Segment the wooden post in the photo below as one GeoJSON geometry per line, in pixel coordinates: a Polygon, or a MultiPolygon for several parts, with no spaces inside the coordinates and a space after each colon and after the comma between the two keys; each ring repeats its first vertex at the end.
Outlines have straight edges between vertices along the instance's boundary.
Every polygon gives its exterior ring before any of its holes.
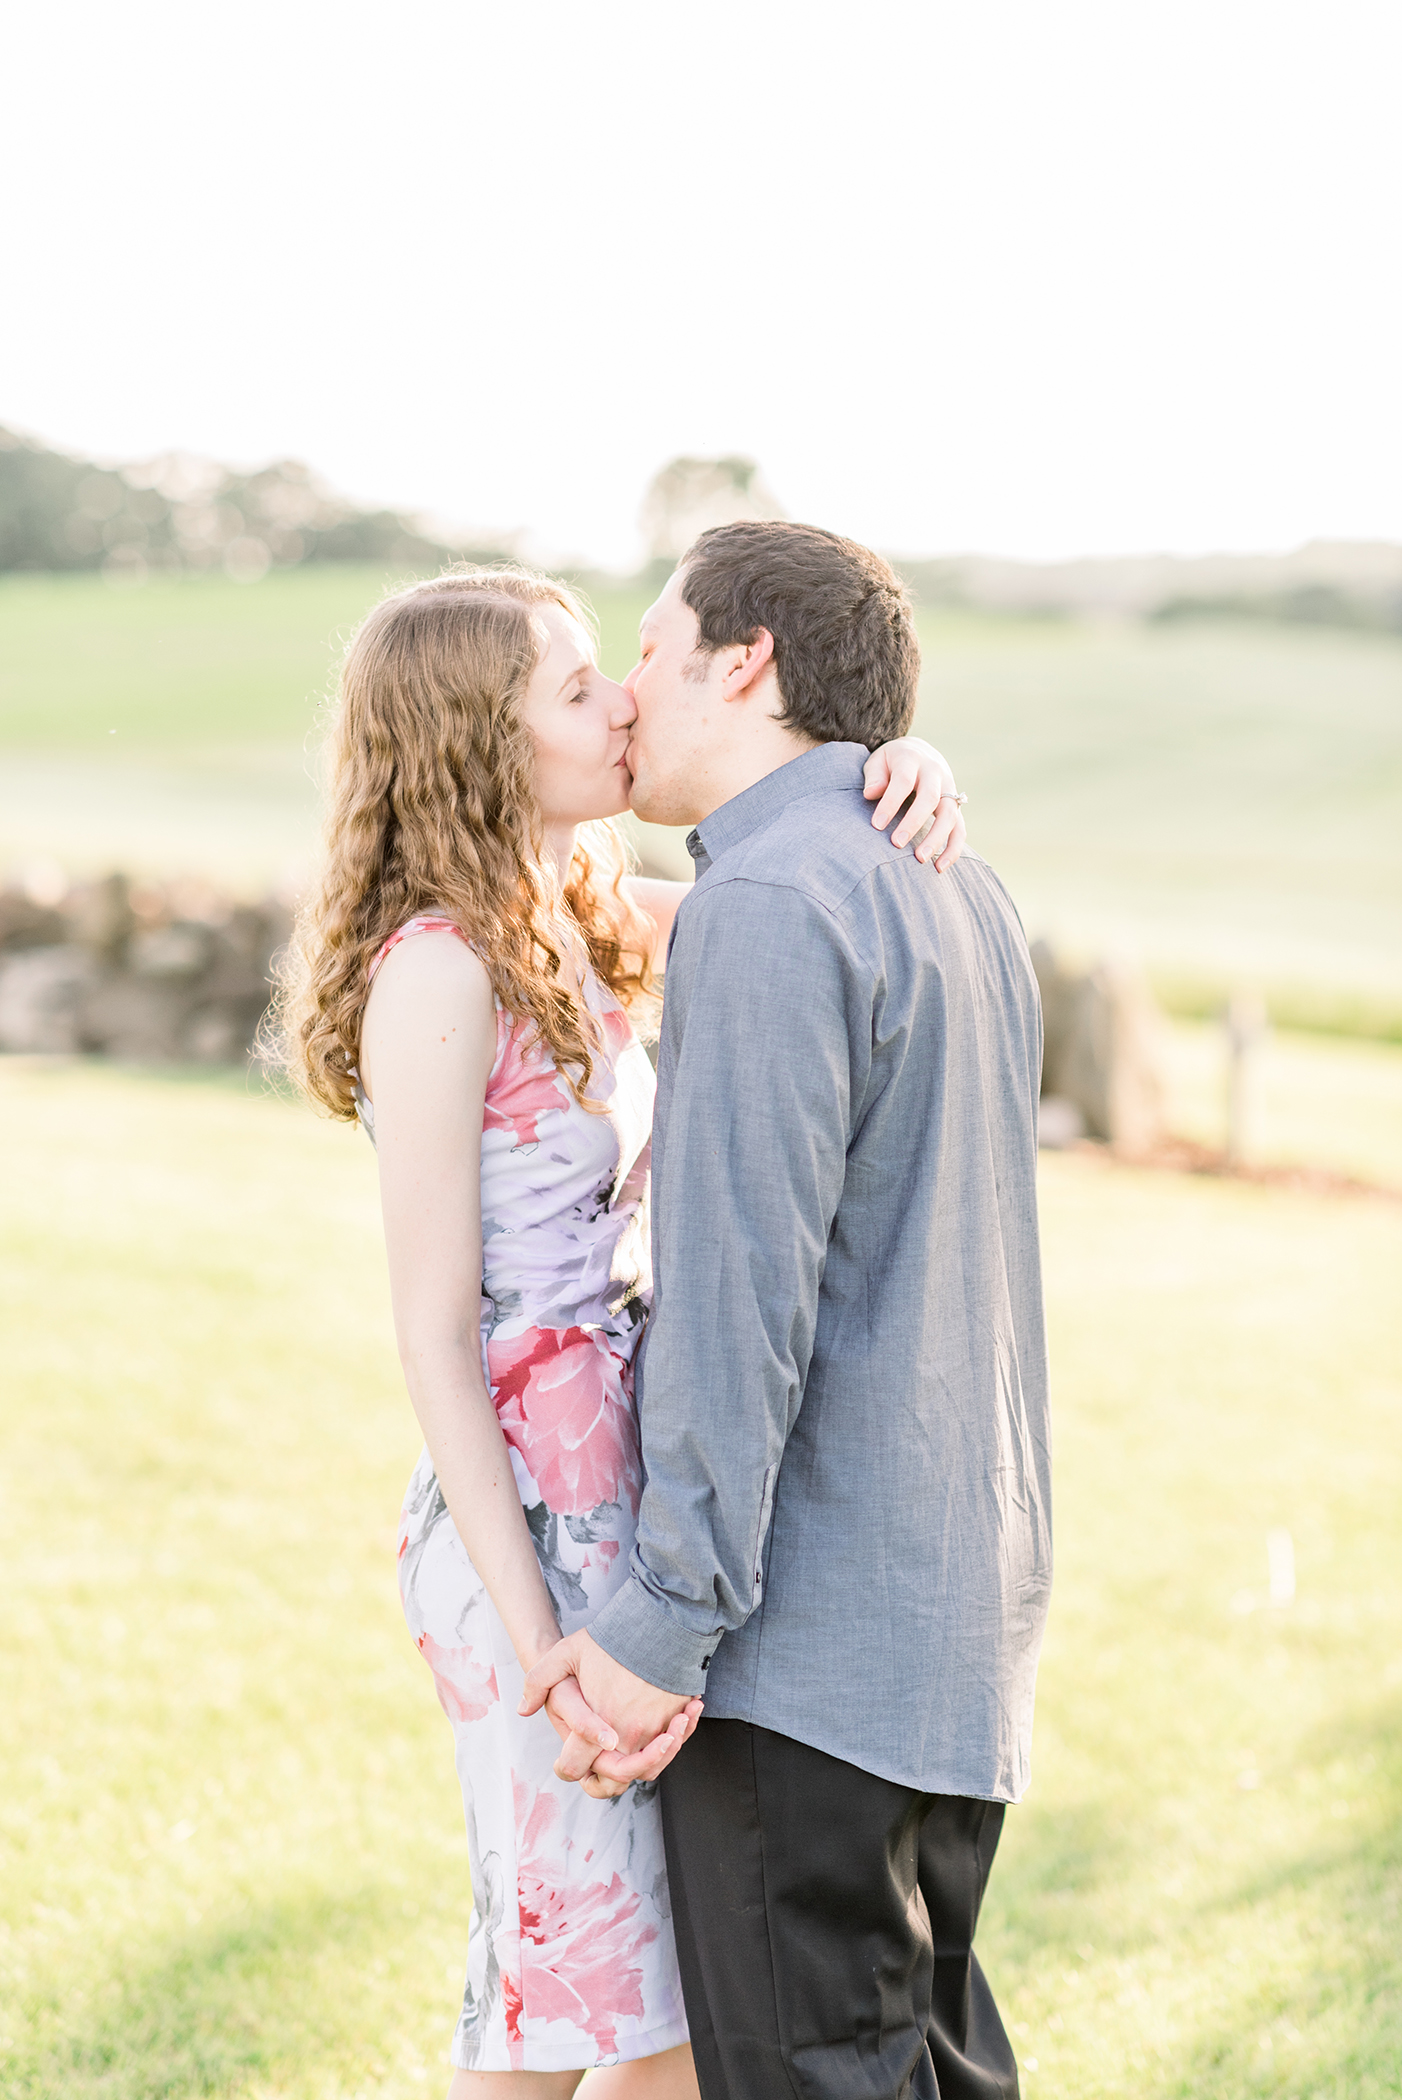
{"type": "Polygon", "coordinates": [[[1248,1106],[1246,1068],[1248,1054],[1267,1032],[1268,1021],[1264,1003],[1258,994],[1239,990],[1232,994],[1225,1013],[1228,1055],[1226,1137],[1226,1162],[1229,1167],[1239,1165],[1244,1157],[1248,1106]]]}

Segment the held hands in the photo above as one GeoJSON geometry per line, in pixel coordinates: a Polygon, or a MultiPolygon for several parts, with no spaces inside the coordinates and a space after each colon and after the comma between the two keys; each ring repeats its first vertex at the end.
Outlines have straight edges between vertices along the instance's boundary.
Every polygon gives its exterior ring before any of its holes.
{"type": "Polygon", "coordinates": [[[915,857],[941,873],[956,864],[966,841],[966,830],[953,774],[941,754],[920,737],[904,737],[886,743],[871,755],[864,769],[865,799],[879,799],[872,821],[877,828],[885,829],[907,798],[913,796],[911,806],[890,838],[897,850],[917,838],[915,857]]]}
{"type": "Polygon", "coordinates": [[[702,1703],[656,1689],[614,1661],[582,1630],[558,1642],[529,1670],[519,1712],[528,1716],[544,1706],[564,1745],[554,1767],[559,1777],[579,1781],[589,1793],[602,1799],[622,1792],[635,1781],[655,1779],[694,1729],[702,1703]]]}

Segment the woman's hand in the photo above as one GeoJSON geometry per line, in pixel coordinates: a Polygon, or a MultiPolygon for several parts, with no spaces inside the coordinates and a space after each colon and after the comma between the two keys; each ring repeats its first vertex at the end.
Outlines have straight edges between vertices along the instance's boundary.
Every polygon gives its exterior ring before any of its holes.
{"type": "Polygon", "coordinates": [[[570,1678],[553,1687],[545,1703],[545,1710],[563,1745],[556,1767],[559,1777],[579,1779],[601,1751],[612,1751],[618,1747],[618,1735],[587,1703],[576,1679],[570,1678]]]}
{"type": "Polygon", "coordinates": [[[918,838],[914,856],[923,863],[932,863],[941,874],[957,862],[966,841],[966,830],[954,777],[942,754],[922,738],[909,736],[887,742],[871,755],[864,769],[865,799],[879,799],[871,822],[884,830],[909,798],[910,804],[890,841],[898,849],[918,838]]]}
{"type": "Polygon", "coordinates": [[[630,1758],[620,1751],[599,1754],[592,1770],[580,1781],[583,1791],[598,1799],[614,1798],[634,1782],[653,1782],[696,1728],[703,1702],[695,1700],[671,1721],[663,1734],[630,1758]]]}

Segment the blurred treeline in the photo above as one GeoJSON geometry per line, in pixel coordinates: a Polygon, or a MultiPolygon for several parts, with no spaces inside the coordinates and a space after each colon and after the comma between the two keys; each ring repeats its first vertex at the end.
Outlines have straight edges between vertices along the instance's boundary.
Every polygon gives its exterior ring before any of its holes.
{"type": "Polygon", "coordinates": [[[1402,632],[1402,548],[1385,542],[1316,541],[1284,554],[1154,555],[1079,559],[1053,563],[1034,563],[974,555],[896,561],[913,595],[921,604],[1043,618],[1142,619],[1158,624],[1257,621],[1307,626],[1402,632]]]}
{"type": "MultiPolygon", "coordinates": [[[[1402,548],[1385,542],[1316,541],[1285,554],[1155,555],[1032,562],[974,554],[929,558],[892,556],[915,600],[926,607],[1035,618],[1141,619],[1163,624],[1217,619],[1402,631],[1402,548]]],[[[753,458],[729,455],[717,458],[677,457],[660,469],[645,495],[641,519],[650,557],[640,581],[657,585],[698,532],[736,518],[783,517],[784,511],[753,458]]]]}
{"type": "Polygon", "coordinates": [[[400,513],[384,509],[366,511],[335,495],[302,463],[285,459],[246,474],[195,456],[172,452],[138,465],[103,466],[51,449],[0,426],[0,571],[102,571],[117,580],[139,581],[150,573],[221,570],[239,581],[254,581],[270,569],[324,561],[376,561],[398,569],[432,570],[466,554],[492,559],[500,550],[451,546],[400,513]]]}
{"type": "MultiPolygon", "coordinates": [[[[420,520],[388,509],[364,510],[337,495],[303,463],[282,459],[247,474],[188,453],[172,452],[139,464],[105,466],[54,449],[0,426],[0,571],[102,571],[115,580],[139,580],[153,572],[222,571],[239,581],[255,581],[269,570],[319,562],[375,562],[400,571],[431,572],[450,560],[507,558],[515,550],[504,542],[471,545],[437,534],[420,520]]],[[[1285,554],[1115,557],[1038,563],[972,554],[894,559],[916,600],[923,605],[1029,618],[1125,618],[1163,623],[1221,619],[1402,632],[1402,547],[1383,542],[1317,541],[1285,554]]],[[[641,518],[647,558],[636,581],[655,590],[698,532],[736,518],[785,515],[754,459],[729,454],[718,458],[676,457],[658,470],[644,496],[641,518]]]]}

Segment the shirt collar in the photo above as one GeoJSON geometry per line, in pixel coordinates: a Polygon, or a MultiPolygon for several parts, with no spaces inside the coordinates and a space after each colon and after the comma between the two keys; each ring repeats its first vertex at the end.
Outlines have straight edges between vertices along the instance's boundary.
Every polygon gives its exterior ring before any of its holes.
{"type": "Polygon", "coordinates": [[[868,756],[866,746],[853,742],[825,743],[785,763],[716,809],[688,834],[686,844],[700,878],[722,854],[774,820],[792,803],[808,796],[854,785],[868,756]]]}

